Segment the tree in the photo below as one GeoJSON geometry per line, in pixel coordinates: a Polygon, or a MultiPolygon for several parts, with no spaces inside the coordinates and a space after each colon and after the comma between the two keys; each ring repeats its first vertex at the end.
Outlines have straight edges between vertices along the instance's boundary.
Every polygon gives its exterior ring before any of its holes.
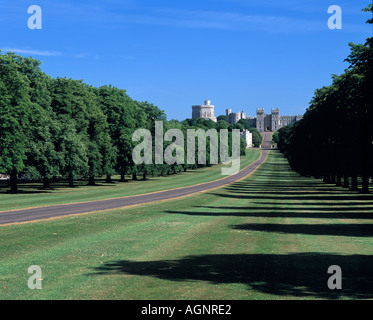
{"type": "Polygon", "coordinates": [[[51,98],[49,88],[51,82],[51,78],[40,70],[40,61],[30,58],[22,58],[22,70],[29,80],[29,91],[30,101],[38,106],[31,115],[30,132],[28,143],[27,153],[26,170],[33,171],[34,168],[43,179],[43,188],[49,188],[50,179],[60,173],[59,160],[59,156],[55,148],[55,144],[56,122],[55,115],[51,107],[51,98]]]}
{"type": "Polygon", "coordinates": [[[86,174],[88,171],[88,161],[86,139],[82,133],[78,133],[76,127],[75,128],[76,123],[71,119],[66,123],[61,124],[59,129],[57,143],[58,147],[57,151],[62,155],[61,160],[61,173],[67,176],[70,187],[74,187],[74,181],[77,177],[78,174],[86,174]]]}
{"type": "MultiPolygon", "coordinates": [[[[358,115],[360,124],[360,145],[361,171],[363,181],[362,186],[362,193],[369,193],[369,179],[373,174],[373,169],[371,165],[371,161],[373,156],[373,133],[371,129],[371,125],[373,122],[373,37],[369,37],[364,45],[357,45],[350,43],[351,53],[345,61],[350,62],[349,70],[354,72],[359,79],[359,94],[357,97],[359,103],[356,107],[355,111],[358,115]]],[[[362,10],[366,12],[373,12],[373,5],[371,4],[362,10]]],[[[373,19],[369,19],[366,23],[373,24],[373,19]]]]}
{"type": "Polygon", "coordinates": [[[12,53],[8,53],[4,55],[0,54],[0,126],[1,130],[0,141],[0,171],[10,175],[10,185],[12,194],[17,192],[17,178],[18,174],[25,166],[28,135],[29,137],[29,120],[36,105],[30,101],[29,90],[29,85],[30,81],[22,71],[22,64],[23,58],[12,53]]]}
{"type": "Polygon", "coordinates": [[[56,120],[59,125],[57,131],[56,148],[60,155],[60,172],[67,176],[70,188],[74,186],[74,181],[78,175],[88,175],[89,163],[92,167],[92,159],[98,156],[97,148],[92,144],[90,144],[89,136],[88,132],[92,115],[89,109],[93,98],[92,97],[87,86],[81,81],[64,78],[56,78],[51,81],[50,89],[51,99],[51,107],[56,116],[56,120]],[[91,163],[88,162],[90,158],[91,163]]]}
{"type": "Polygon", "coordinates": [[[98,101],[101,109],[107,118],[109,134],[113,145],[113,149],[109,150],[109,154],[112,154],[111,160],[107,164],[110,168],[115,169],[121,176],[121,181],[125,181],[125,176],[132,164],[131,160],[133,147],[132,138],[132,134],[135,130],[137,126],[137,118],[141,119],[139,125],[144,124],[145,115],[139,110],[135,102],[127,95],[126,91],[112,86],[102,86],[95,91],[98,97],[98,101]]]}
{"type": "MultiPolygon", "coordinates": [[[[99,105],[98,99],[94,92],[94,88],[88,88],[85,93],[87,108],[88,127],[87,131],[88,139],[87,145],[88,157],[88,164],[89,168],[88,172],[89,178],[89,185],[95,185],[95,175],[101,175],[104,173],[103,169],[106,168],[106,174],[111,173],[110,168],[113,167],[113,162],[116,158],[115,149],[113,145],[109,133],[109,126],[107,121],[107,117],[103,112],[99,105]]],[[[110,181],[110,178],[106,179],[110,181]]]]}
{"type": "Polygon", "coordinates": [[[272,142],[276,144],[278,143],[279,139],[279,135],[278,131],[277,131],[273,133],[272,138],[272,142]]]}
{"type": "Polygon", "coordinates": [[[249,130],[252,134],[252,140],[253,144],[255,147],[259,147],[262,143],[263,142],[263,138],[259,131],[255,128],[250,128],[249,130]]]}
{"type": "Polygon", "coordinates": [[[244,129],[249,130],[251,129],[250,124],[247,119],[240,119],[237,123],[242,125],[244,129]]]}
{"type": "Polygon", "coordinates": [[[226,115],[219,115],[217,118],[217,122],[221,121],[225,121],[226,123],[226,115]]]}

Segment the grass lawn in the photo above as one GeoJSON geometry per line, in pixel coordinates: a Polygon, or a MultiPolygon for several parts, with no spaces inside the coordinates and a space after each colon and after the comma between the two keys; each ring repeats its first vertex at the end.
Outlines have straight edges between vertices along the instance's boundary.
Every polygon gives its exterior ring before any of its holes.
{"type": "Polygon", "coordinates": [[[357,299],[373,299],[373,196],[349,192],[342,188],[324,184],[318,180],[301,177],[289,170],[287,163],[277,151],[270,151],[267,161],[249,177],[224,188],[175,200],[46,221],[0,227],[0,299],[322,299],[326,298],[357,299]],[[32,265],[39,265],[42,270],[42,290],[29,290],[27,284],[27,268],[32,265]],[[342,268],[342,290],[329,290],[327,284],[330,275],[327,271],[332,264],[342,268]]]}
{"type": "MultiPolygon", "coordinates": [[[[159,191],[169,189],[183,187],[215,180],[225,177],[221,175],[221,169],[225,165],[219,164],[211,167],[191,170],[174,175],[159,177],[150,177],[147,181],[137,180],[139,181],[118,182],[120,177],[113,177],[118,179],[112,183],[104,183],[105,179],[96,179],[97,186],[88,186],[86,181],[76,181],[76,188],[69,188],[67,182],[50,184],[53,190],[40,190],[42,183],[38,182],[19,185],[20,194],[11,194],[7,193],[8,187],[4,180],[0,186],[0,211],[14,210],[19,209],[60,204],[90,201],[108,199],[159,191]]],[[[261,153],[260,149],[247,149],[247,155],[241,158],[241,169],[258,159],[261,153]]]]}

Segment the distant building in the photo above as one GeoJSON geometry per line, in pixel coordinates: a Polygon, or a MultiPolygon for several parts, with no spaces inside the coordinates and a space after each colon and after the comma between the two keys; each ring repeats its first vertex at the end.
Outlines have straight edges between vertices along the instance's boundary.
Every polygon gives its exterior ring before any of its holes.
{"type": "Polygon", "coordinates": [[[246,117],[246,115],[243,111],[239,113],[232,113],[230,109],[226,109],[226,120],[229,124],[233,125],[241,119],[246,119],[249,123],[250,127],[255,128],[262,133],[266,131],[273,132],[278,130],[282,127],[291,124],[293,124],[301,119],[302,117],[301,115],[291,116],[280,116],[279,112],[279,108],[273,109],[272,107],[271,114],[266,114],[263,108],[261,109],[257,108],[256,113],[256,117],[246,117]]]}
{"type": "Polygon", "coordinates": [[[246,119],[248,122],[251,128],[256,128],[256,117],[249,116],[247,117],[246,118],[246,119]]]}
{"type": "Polygon", "coordinates": [[[204,103],[204,105],[193,105],[192,108],[192,119],[198,119],[202,118],[205,119],[209,119],[215,122],[217,122],[217,119],[214,114],[214,105],[211,105],[211,101],[209,100],[205,100],[204,103]]]}
{"type": "MultiPolygon", "coordinates": [[[[233,113],[231,109],[226,109],[226,121],[231,125],[233,125],[242,119],[246,119],[249,123],[250,127],[255,128],[261,132],[274,132],[285,126],[293,124],[301,119],[303,115],[287,116],[281,116],[280,113],[279,108],[274,109],[272,108],[270,114],[265,114],[264,108],[256,108],[256,117],[247,117],[244,111],[233,113]]],[[[214,105],[211,105],[211,100],[205,100],[203,105],[192,105],[192,119],[201,119],[199,118],[208,119],[217,122],[217,119],[214,114],[214,105]]]]}
{"type": "Polygon", "coordinates": [[[240,133],[241,136],[246,143],[246,148],[251,148],[253,147],[252,140],[252,134],[249,130],[245,129],[246,130],[242,130],[244,131],[240,133]]]}
{"type": "Polygon", "coordinates": [[[226,109],[226,120],[229,124],[233,125],[239,121],[239,120],[244,119],[246,118],[246,114],[242,111],[238,113],[233,113],[232,114],[231,109],[226,109]]]}
{"type": "Polygon", "coordinates": [[[263,132],[269,131],[270,132],[274,132],[287,125],[293,124],[301,119],[302,117],[301,115],[291,116],[279,116],[279,108],[271,109],[271,114],[265,114],[264,108],[261,109],[257,108],[256,113],[256,123],[255,127],[256,127],[258,131],[263,132]]]}

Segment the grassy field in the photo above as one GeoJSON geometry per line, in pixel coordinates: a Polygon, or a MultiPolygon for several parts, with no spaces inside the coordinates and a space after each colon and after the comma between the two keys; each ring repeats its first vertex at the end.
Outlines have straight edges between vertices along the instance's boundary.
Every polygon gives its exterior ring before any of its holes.
{"type": "Polygon", "coordinates": [[[322,299],[326,298],[357,299],[373,299],[373,196],[363,196],[332,185],[326,185],[318,180],[301,177],[289,170],[287,163],[277,151],[270,151],[267,161],[249,177],[226,187],[201,194],[170,201],[40,222],[0,227],[1,246],[0,251],[0,299],[322,299]],[[29,290],[27,284],[28,275],[27,270],[30,265],[39,265],[42,270],[42,290],[29,290]],[[343,279],[343,290],[329,290],[327,284],[330,275],[326,272],[331,265],[341,266],[343,279]]]}
{"type": "MultiPolygon", "coordinates": [[[[118,182],[120,177],[113,177],[118,179],[112,183],[105,183],[103,179],[96,179],[97,186],[88,186],[86,181],[76,181],[76,188],[69,188],[67,182],[64,182],[51,184],[52,190],[40,190],[42,183],[38,182],[19,185],[20,194],[11,194],[7,193],[8,188],[5,181],[0,185],[0,211],[14,210],[32,207],[46,206],[50,205],[100,200],[154,192],[169,189],[183,187],[215,180],[223,178],[221,174],[222,163],[211,167],[192,170],[174,175],[159,177],[151,177],[146,181],[142,181],[140,177],[138,181],[133,181],[129,178],[129,182],[118,182]]],[[[260,149],[247,149],[247,155],[242,157],[240,165],[241,169],[258,159],[261,153],[260,149]]]]}

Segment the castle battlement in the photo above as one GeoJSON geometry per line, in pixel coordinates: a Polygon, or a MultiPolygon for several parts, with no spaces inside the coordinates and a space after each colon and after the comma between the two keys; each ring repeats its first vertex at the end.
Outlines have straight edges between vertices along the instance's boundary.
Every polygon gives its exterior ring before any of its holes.
{"type": "Polygon", "coordinates": [[[302,116],[297,115],[295,116],[280,116],[280,112],[279,108],[271,108],[271,114],[265,114],[264,109],[258,110],[257,108],[256,127],[260,132],[270,131],[268,132],[274,132],[285,126],[293,124],[301,119],[302,116]]]}
{"type": "Polygon", "coordinates": [[[250,126],[257,129],[258,131],[263,132],[267,131],[272,132],[279,130],[282,127],[291,124],[293,124],[301,119],[302,117],[301,115],[291,116],[280,116],[280,110],[277,106],[277,108],[271,108],[271,114],[266,114],[264,108],[256,108],[256,117],[247,117],[243,111],[240,113],[232,113],[231,109],[226,109],[226,121],[232,125],[236,123],[241,119],[245,119],[249,122],[250,126]]]}
{"type": "MultiPolygon", "coordinates": [[[[226,120],[229,124],[233,125],[242,119],[246,119],[249,123],[251,127],[256,128],[258,131],[263,132],[267,131],[272,132],[276,131],[285,126],[293,124],[298,121],[302,119],[302,115],[289,115],[284,116],[280,115],[280,110],[277,106],[277,108],[271,108],[271,114],[266,114],[264,108],[256,108],[256,117],[248,117],[244,111],[238,112],[233,112],[230,108],[226,109],[226,120]]],[[[214,106],[212,105],[210,100],[205,100],[203,105],[192,105],[192,118],[195,119],[203,118],[206,119],[210,119],[215,122],[218,122],[214,114],[214,106]]]]}

